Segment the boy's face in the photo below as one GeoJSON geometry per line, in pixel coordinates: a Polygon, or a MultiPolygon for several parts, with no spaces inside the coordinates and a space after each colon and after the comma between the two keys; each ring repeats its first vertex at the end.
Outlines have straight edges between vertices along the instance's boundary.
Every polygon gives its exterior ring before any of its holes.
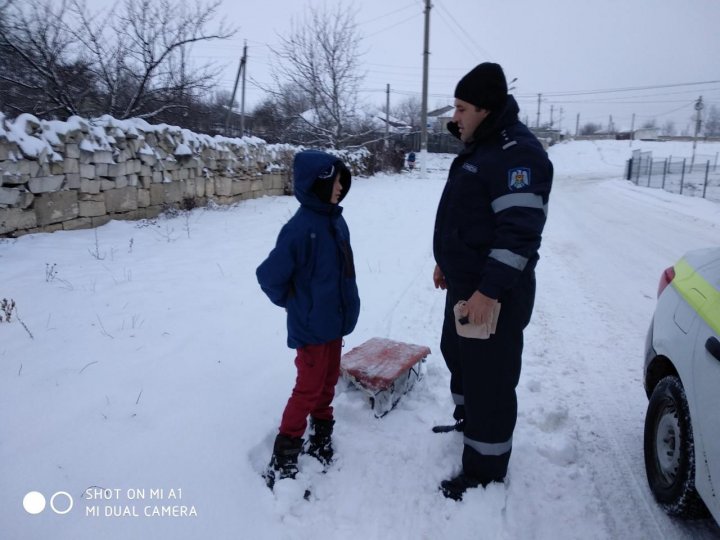
{"type": "Polygon", "coordinates": [[[338,204],[340,197],[342,193],[342,186],[340,180],[340,173],[338,173],[334,180],[332,192],[330,200],[331,204],[338,204]]]}

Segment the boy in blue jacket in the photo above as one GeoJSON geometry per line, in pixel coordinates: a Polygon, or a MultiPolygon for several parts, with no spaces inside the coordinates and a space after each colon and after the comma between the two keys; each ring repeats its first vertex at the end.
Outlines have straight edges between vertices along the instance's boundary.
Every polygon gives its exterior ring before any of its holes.
{"type": "Polygon", "coordinates": [[[309,415],[312,429],[306,451],[326,465],[333,457],[331,438],[334,424],[332,402],[339,373],[342,338],[352,332],[358,319],[360,305],[348,228],[339,205],[350,189],[351,175],[347,167],[334,156],[321,151],[307,150],[296,154],[293,166],[294,192],[301,206],[280,232],[275,247],[255,273],[262,289],[273,303],[287,310],[288,346],[297,350],[295,362],[297,373],[296,383],[284,411],[268,469],[264,475],[268,485],[272,490],[276,479],[295,478],[298,471],[297,464],[309,415]]]}

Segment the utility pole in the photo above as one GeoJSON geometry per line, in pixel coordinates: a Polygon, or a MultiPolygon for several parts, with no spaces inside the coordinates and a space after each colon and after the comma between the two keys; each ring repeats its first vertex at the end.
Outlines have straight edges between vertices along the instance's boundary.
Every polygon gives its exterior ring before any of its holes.
{"type": "Polygon", "coordinates": [[[538,97],[538,104],[537,113],[536,124],[536,128],[539,128],[540,126],[540,117],[541,99],[541,95],[539,92],[538,97]]]}
{"type": "Polygon", "coordinates": [[[633,113],[632,116],[631,124],[630,137],[630,146],[632,146],[632,143],[634,139],[634,133],[635,117],[635,113],[633,113]]]}
{"type": "Polygon", "coordinates": [[[564,109],[562,106],[560,109],[558,125],[558,131],[561,132],[562,132],[562,124],[564,117],[564,109]]]}
{"type": "Polygon", "coordinates": [[[389,118],[390,96],[390,84],[388,83],[386,87],[386,115],[385,138],[385,147],[388,148],[389,144],[389,118]]]}
{"type": "Polygon", "coordinates": [[[422,104],[421,119],[422,123],[421,130],[420,161],[421,159],[421,177],[426,177],[427,147],[427,135],[428,79],[429,51],[430,16],[431,4],[431,0],[425,0],[425,12],[423,62],[423,75],[422,104]]]}
{"type": "Polygon", "coordinates": [[[245,133],[245,105],[246,83],[247,61],[247,41],[245,40],[244,44],[242,62],[241,60],[242,68],[242,81],[241,104],[241,126],[240,124],[241,137],[244,137],[245,133]]]}
{"type": "MultiPolygon", "coordinates": [[[[231,99],[228,108],[225,121],[225,135],[228,136],[230,116],[231,116],[241,73],[244,74],[246,58],[246,53],[247,45],[245,44],[242,57],[239,66],[235,81],[231,99]]],[[[241,137],[244,133],[244,117],[241,115],[241,137]]],[[[243,78],[243,103],[244,101],[244,76],[243,78]]],[[[242,113],[244,113],[243,109],[242,113]]]]}
{"type": "Polygon", "coordinates": [[[551,105],[550,114],[550,128],[552,128],[554,124],[554,117],[553,119],[554,113],[554,105],[551,105]]]}
{"type": "Polygon", "coordinates": [[[576,126],[575,135],[576,137],[580,134],[579,133],[580,113],[577,113],[576,118],[576,126]]]}
{"type": "Polygon", "coordinates": [[[690,169],[691,173],[694,165],[696,148],[698,135],[700,131],[701,125],[701,112],[704,107],[701,95],[696,102],[694,106],[696,113],[696,121],[694,138],[693,143],[693,149],[690,169]]]}

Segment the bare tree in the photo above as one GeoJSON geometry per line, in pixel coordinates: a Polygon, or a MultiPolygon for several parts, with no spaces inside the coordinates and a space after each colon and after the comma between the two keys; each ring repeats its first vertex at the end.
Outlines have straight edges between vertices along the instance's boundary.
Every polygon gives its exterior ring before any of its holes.
{"type": "Polygon", "coordinates": [[[672,120],[667,120],[663,125],[662,130],[662,134],[667,136],[671,136],[675,135],[676,129],[675,122],[672,120]]]}
{"type": "Polygon", "coordinates": [[[414,129],[419,129],[421,126],[422,110],[422,106],[420,98],[416,96],[410,96],[399,102],[395,107],[391,107],[391,115],[402,121],[414,129]]]}
{"type": "MultiPolygon", "coordinates": [[[[139,117],[166,120],[170,111],[187,110],[197,101],[197,96],[211,88],[217,73],[209,63],[196,68],[190,62],[191,47],[200,42],[231,37],[235,31],[220,23],[214,31],[206,30],[215,16],[221,0],[208,4],[195,4],[190,8],[184,0],[126,0],[106,14],[94,14],[89,11],[84,0],[62,0],[58,6],[56,0],[0,0],[9,3],[0,19],[0,62],[11,63],[15,69],[0,72],[0,81],[17,94],[19,90],[42,96],[43,110],[36,113],[63,116],[74,114],[109,114],[117,118],[139,117]]],[[[5,107],[20,109],[26,105],[20,99],[9,100],[11,93],[7,90],[2,96],[5,107]]]]}
{"type": "Polygon", "coordinates": [[[58,6],[49,1],[43,3],[33,0],[26,4],[9,0],[4,3],[0,23],[0,94],[6,109],[17,112],[32,112],[39,115],[55,114],[66,115],[78,114],[85,110],[94,88],[90,66],[78,58],[74,50],[75,43],[65,21],[68,15],[67,3],[63,0],[58,6]]]}
{"type": "Polygon", "coordinates": [[[257,106],[253,112],[253,118],[256,133],[270,142],[293,142],[300,143],[304,142],[303,131],[306,127],[301,115],[312,107],[310,98],[302,92],[294,91],[293,85],[287,85],[271,93],[269,97],[257,106]]]}
{"type": "Polygon", "coordinates": [[[358,72],[360,38],[354,21],[355,11],[339,2],[331,10],[310,7],[301,23],[294,22],[289,37],[280,36],[282,46],[272,52],[279,58],[273,75],[278,88],[289,88],[295,93],[306,97],[311,108],[298,118],[303,130],[311,136],[308,144],[322,144],[334,147],[342,146],[348,138],[348,126],[352,121],[356,109],[359,85],[363,78],[358,72]]]}
{"type": "Polygon", "coordinates": [[[640,126],[644,129],[653,129],[657,128],[657,122],[655,118],[647,120],[640,126]]]}
{"type": "Polygon", "coordinates": [[[84,1],[72,0],[74,11],[81,24],[73,34],[87,49],[106,98],[103,109],[116,118],[140,117],[152,118],[166,110],[174,108],[187,108],[186,97],[209,90],[217,73],[208,64],[198,68],[191,67],[188,58],[191,46],[199,42],[232,37],[235,32],[222,23],[213,31],[205,30],[215,16],[221,0],[208,4],[197,4],[190,9],[184,0],[125,0],[122,12],[115,16],[114,10],[102,22],[88,16],[84,1]],[[107,41],[106,30],[111,16],[114,39],[107,41]]]}
{"type": "Polygon", "coordinates": [[[708,111],[706,120],[704,125],[705,129],[705,136],[716,136],[720,135],[720,110],[716,105],[711,105],[708,111]]]}
{"type": "Polygon", "coordinates": [[[580,135],[592,135],[596,133],[602,129],[602,125],[591,122],[588,122],[581,127],[580,131],[580,135]]]}

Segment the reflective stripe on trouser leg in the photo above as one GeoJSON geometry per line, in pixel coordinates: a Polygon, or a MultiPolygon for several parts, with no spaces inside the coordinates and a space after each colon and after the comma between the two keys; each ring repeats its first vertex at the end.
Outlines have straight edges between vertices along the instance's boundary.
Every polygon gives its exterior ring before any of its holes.
{"type": "Polygon", "coordinates": [[[529,321],[534,295],[534,280],[523,282],[501,298],[502,308],[496,333],[487,340],[459,338],[459,347],[462,364],[465,408],[465,441],[463,453],[463,472],[482,481],[498,480],[505,477],[512,449],[512,439],[517,417],[517,399],[515,389],[519,381],[523,343],[523,330],[529,321]]]}
{"type": "Polygon", "coordinates": [[[488,443],[474,440],[466,436],[464,438],[464,444],[469,446],[478,453],[484,456],[502,456],[502,455],[510,452],[512,448],[512,438],[504,442],[498,443],[488,443]]]}
{"type": "MultiPolygon", "coordinates": [[[[512,447],[512,438],[517,416],[517,403],[515,388],[519,377],[522,345],[522,331],[505,335],[497,333],[488,340],[476,340],[464,339],[461,348],[466,359],[464,363],[466,420],[465,427],[465,444],[463,454],[463,469],[465,473],[485,481],[505,478],[512,447]],[[513,340],[508,339],[515,333],[513,340]]],[[[502,313],[508,315],[504,304],[502,313]]]]}

